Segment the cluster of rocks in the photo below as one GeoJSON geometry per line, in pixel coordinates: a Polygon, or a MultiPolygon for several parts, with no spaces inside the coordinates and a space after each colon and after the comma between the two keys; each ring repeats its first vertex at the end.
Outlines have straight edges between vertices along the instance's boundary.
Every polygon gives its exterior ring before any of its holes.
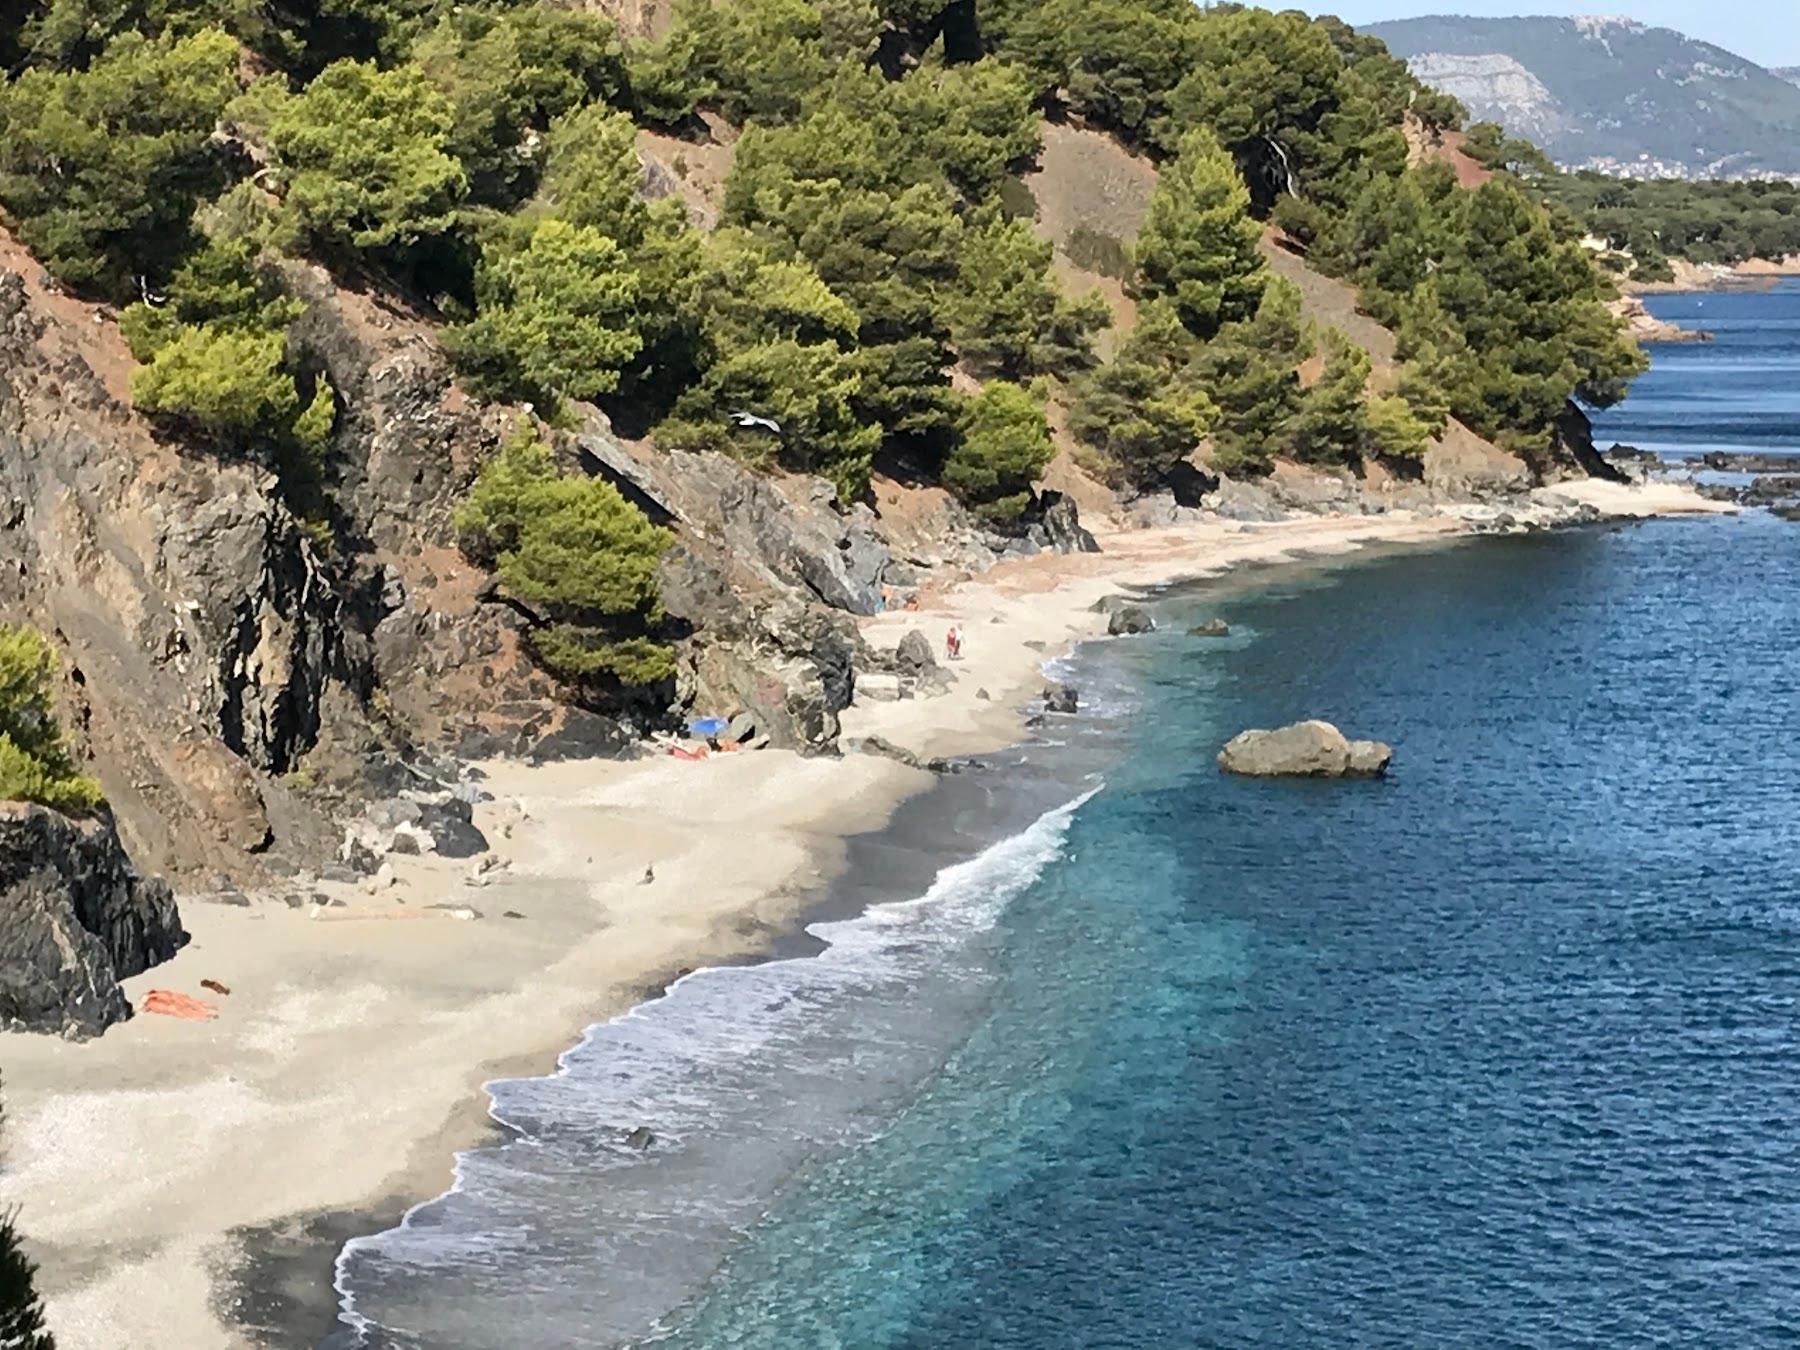
{"type": "Polygon", "coordinates": [[[956,680],[954,672],[937,662],[931,642],[922,631],[915,629],[905,634],[895,648],[887,651],[865,648],[856,677],[855,692],[860,699],[871,701],[891,701],[919,697],[933,697],[946,693],[956,680]]]}
{"type": "Polygon", "coordinates": [[[1785,520],[1800,521],[1800,459],[1783,456],[1741,453],[1712,452],[1702,457],[1701,466],[1710,471],[1754,475],[1748,484],[1699,483],[1698,490],[1705,496],[1743,506],[1767,508],[1773,515],[1785,520]]]}
{"type": "Polygon", "coordinates": [[[1125,596],[1108,596],[1093,605],[1094,612],[1105,614],[1107,618],[1107,633],[1111,636],[1137,635],[1153,631],[1155,625],[1153,619],[1143,607],[1125,596]]]}

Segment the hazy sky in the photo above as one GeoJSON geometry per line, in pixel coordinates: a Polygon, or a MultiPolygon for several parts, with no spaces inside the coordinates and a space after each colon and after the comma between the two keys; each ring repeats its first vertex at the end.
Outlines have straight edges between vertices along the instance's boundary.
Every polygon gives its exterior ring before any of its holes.
{"type": "MultiPolygon", "coordinates": [[[[1647,24],[1673,28],[1699,39],[1709,41],[1765,66],[1800,65],[1800,25],[1793,0],[1594,0],[1590,4],[1525,3],[1503,0],[1340,0],[1334,4],[1313,0],[1301,6],[1315,13],[1334,13],[1354,25],[1388,19],[1447,13],[1492,16],[1531,14],[1623,14],[1647,24]]],[[[1276,0],[1262,0],[1273,8],[1276,0]]]]}

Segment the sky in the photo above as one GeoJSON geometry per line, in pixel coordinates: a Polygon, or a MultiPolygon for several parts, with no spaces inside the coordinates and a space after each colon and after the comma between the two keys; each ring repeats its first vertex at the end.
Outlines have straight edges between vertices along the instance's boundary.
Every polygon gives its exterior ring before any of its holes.
{"type": "MultiPolygon", "coordinates": [[[[1589,0],[1588,4],[1531,3],[1527,0],[1441,0],[1311,0],[1301,6],[1315,13],[1334,13],[1354,26],[1389,19],[1448,13],[1487,16],[1555,14],[1568,15],[1599,13],[1624,15],[1650,25],[1673,28],[1695,38],[1708,41],[1764,66],[1800,66],[1800,28],[1793,0],[1589,0]]],[[[1273,0],[1262,0],[1274,8],[1273,0]]]]}

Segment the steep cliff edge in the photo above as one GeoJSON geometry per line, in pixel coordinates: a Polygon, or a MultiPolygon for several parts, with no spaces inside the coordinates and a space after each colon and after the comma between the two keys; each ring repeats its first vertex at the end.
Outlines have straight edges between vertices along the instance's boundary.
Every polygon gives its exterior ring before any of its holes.
{"type": "Polygon", "coordinates": [[[186,941],[169,887],[160,881],[141,876],[128,862],[110,818],[76,820],[39,806],[0,804],[0,1027],[57,1033],[84,1039],[131,1015],[117,982],[172,957],[186,941]]]}

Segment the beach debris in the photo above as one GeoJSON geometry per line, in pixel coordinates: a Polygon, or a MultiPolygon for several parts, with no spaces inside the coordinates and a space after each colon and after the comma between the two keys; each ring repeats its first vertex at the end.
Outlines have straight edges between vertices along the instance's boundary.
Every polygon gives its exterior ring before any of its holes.
{"type": "Polygon", "coordinates": [[[163,1015],[188,1020],[205,1021],[217,1018],[218,1010],[215,1005],[179,992],[165,989],[151,989],[146,994],[140,1007],[143,1012],[163,1015]]]}
{"type": "Polygon", "coordinates": [[[625,1142],[628,1147],[641,1151],[648,1149],[655,1140],[654,1134],[648,1127],[640,1125],[629,1132],[626,1137],[625,1142]]]}
{"type": "Polygon", "coordinates": [[[477,920],[483,917],[480,911],[468,906],[461,905],[445,902],[441,902],[426,906],[427,909],[441,912],[451,918],[463,921],[470,921],[477,920]]]}
{"type": "Polygon", "coordinates": [[[199,982],[202,988],[222,996],[229,996],[231,991],[229,987],[218,981],[208,978],[204,978],[199,982]]]}
{"type": "Polygon", "coordinates": [[[1351,741],[1332,724],[1318,720],[1308,720],[1272,730],[1254,729],[1243,732],[1224,745],[1216,760],[1223,771],[1245,776],[1344,777],[1373,777],[1384,773],[1392,756],[1391,747],[1379,741],[1351,741]]]}
{"type": "Polygon", "coordinates": [[[509,909],[502,912],[502,917],[508,919],[523,919],[527,916],[518,911],[509,909]]]}
{"type": "Polygon", "coordinates": [[[1225,620],[1219,617],[1214,617],[1201,624],[1191,627],[1188,631],[1190,636],[1211,638],[1228,636],[1230,632],[1229,626],[1225,620]]]}
{"type": "Polygon", "coordinates": [[[653,865],[645,868],[640,884],[645,885],[652,884],[655,880],[655,874],[653,865]]]}
{"type": "Polygon", "coordinates": [[[1072,686],[1060,683],[1046,687],[1043,693],[1043,705],[1046,712],[1054,713],[1073,714],[1078,710],[1078,690],[1072,686]]]}

